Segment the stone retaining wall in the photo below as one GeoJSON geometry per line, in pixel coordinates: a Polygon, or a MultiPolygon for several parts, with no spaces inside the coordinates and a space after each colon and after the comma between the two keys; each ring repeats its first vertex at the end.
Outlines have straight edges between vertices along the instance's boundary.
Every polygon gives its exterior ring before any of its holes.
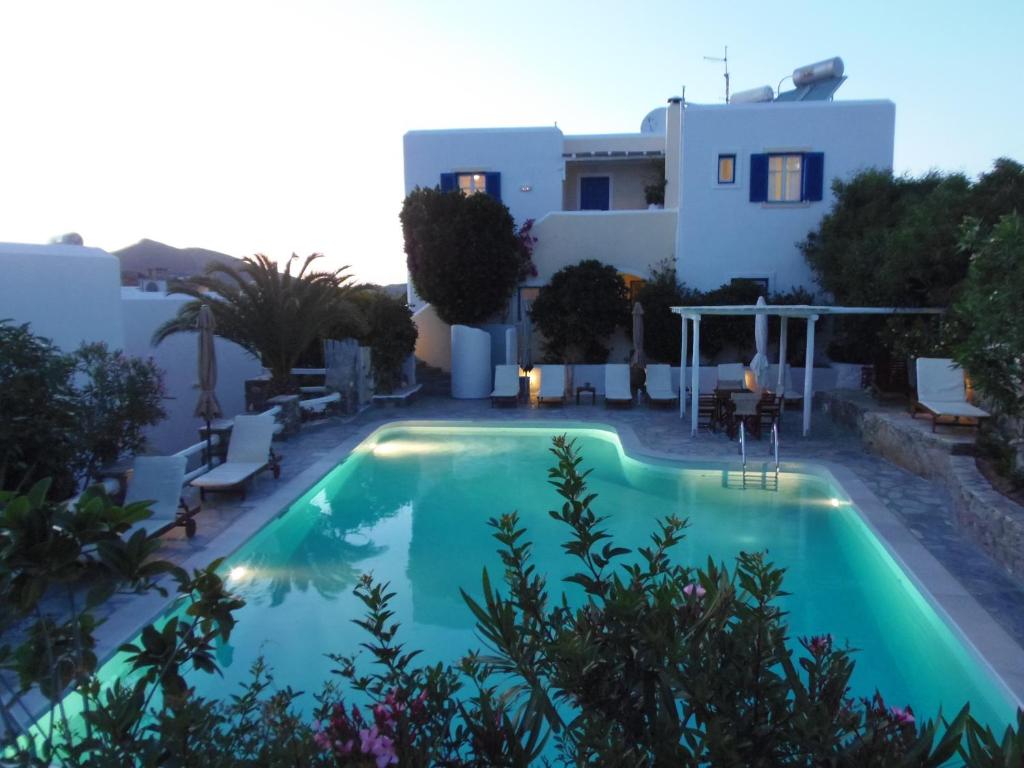
{"type": "Polygon", "coordinates": [[[1014,578],[1024,581],[1024,509],[995,490],[978,469],[971,451],[973,446],[972,436],[932,433],[910,418],[906,412],[875,405],[861,395],[847,392],[833,392],[819,396],[833,420],[856,431],[868,450],[918,475],[943,484],[951,494],[958,523],[1014,578]]]}

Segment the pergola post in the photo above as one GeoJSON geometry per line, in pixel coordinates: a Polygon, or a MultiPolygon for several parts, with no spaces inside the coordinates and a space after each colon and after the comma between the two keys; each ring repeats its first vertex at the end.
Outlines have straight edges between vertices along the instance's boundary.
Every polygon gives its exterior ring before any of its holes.
{"type": "Polygon", "coordinates": [[[776,394],[785,393],[785,385],[787,382],[785,375],[785,367],[787,356],[788,334],[788,316],[782,315],[780,318],[780,330],[779,345],[778,364],[777,385],[776,394]]]}
{"type": "Polygon", "coordinates": [[[692,316],[693,324],[691,391],[691,436],[696,436],[698,429],[700,358],[700,325],[701,317],[698,313],[692,316]]]}
{"type": "Polygon", "coordinates": [[[817,314],[808,315],[807,322],[805,364],[803,411],[803,436],[808,436],[810,428],[813,390],[813,376],[816,321],[819,319],[817,314]]]}
{"type": "Polygon", "coordinates": [[[681,328],[680,374],[679,375],[679,411],[681,420],[685,416],[686,410],[685,381],[687,362],[688,322],[685,315],[680,314],[681,328]]]}

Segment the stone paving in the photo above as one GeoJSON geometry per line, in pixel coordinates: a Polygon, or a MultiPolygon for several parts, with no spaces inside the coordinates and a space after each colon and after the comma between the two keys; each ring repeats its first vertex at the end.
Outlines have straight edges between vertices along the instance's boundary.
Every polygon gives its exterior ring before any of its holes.
{"type": "MultiPolygon", "coordinates": [[[[780,444],[782,461],[835,462],[854,472],[880,500],[977,600],[982,607],[1020,644],[1024,647],[1024,588],[1013,580],[957,526],[949,493],[938,484],[922,478],[865,451],[858,436],[820,411],[815,412],[811,438],[800,437],[800,413],[789,410],[784,417],[780,444]]],[[[643,445],[653,451],[689,458],[738,459],[737,443],[720,434],[703,431],[695,438],[689,436],[689,421],[681,421],[675,409],[662,410],[641,406],[628,409],[613,409],[598,405],[491,407],[488,401],[458,401],[448,398],[424,397],[405,408],[375,408],[346,419],[334,418],[305,426],[301,434],[275,445],[284,458],[280,484],[289,480],[343,442],[392,420],[490,420],[502,422],[589,421],[614,426],[629,425],[643,445]]],[[[164,556],[180,561],[209,549],[209,559],[229,553],[210,551],[209,543],[254,505],[274,492],[279,485],[266,473],[254,482],[246,501],[227,496],[208,498],[198,519],[199,532],[193,540],[186,540],[180,528],[167,535],[164,556]]],[[[751,440],[748,454],[750,462],[759,463],[768,459],[768,440],[751,440]]]]}

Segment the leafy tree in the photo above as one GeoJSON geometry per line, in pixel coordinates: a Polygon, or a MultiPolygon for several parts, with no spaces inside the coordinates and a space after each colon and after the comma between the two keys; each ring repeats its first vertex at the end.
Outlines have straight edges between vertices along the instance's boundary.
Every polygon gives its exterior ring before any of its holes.
{"type": "Polygon", "coordinates": [[[980,220],[983,227],[992,228],[1003,215],[1014,212],[1024,214],[1024,165],[1012,159],[1004,157],[996,160],[992,170],[982,174],[971,190],[970,214],[980,220]]]}
{"type": "Polygon", "coordinates": [[[271,387],[277,394],[293,390],[291,371],[306,349],[325,336],[328,330],[343,325],[349,329],[348,336],[357,336],[366,332],[365,320],[350,300],[352,288],[346,266],[330,271],[311,271],[310,267],[323,255],[314,253],[303,260],[297,271],[293,273],[293,265],[299,258],[293,254],[288,260],[282,273],[275,262],[261,254],[244,258],[240,266],[211,262],[204,274],[174,285],[171,292],[193,297],[176,316],[157,329],[152,340],[157,344],[175,333],[195,331],[200,306],[207,303],[213,312],[217,335],[236,343],[261,360],[271,373],[271,387]]]}
{"type": "Polygon", "coordinates": [[[547,285],[542,287],[532,305],[531,318],[545,338],[545,352],[549,359],[559,361],[605,363],[609,352],[606,342],[616,327],[627,325],[629,306],[625,284],[614,267],[595,260],[586,260],[559,270],[547,285]]]}
{"type": "Polygon", "coordinates": [[[354,294],[353,300],[365,316],[368,330],[361,338],[362,343],[370,347],[375,380],[378,391],[388,393],[400,386],[401,367],[410,354],[414,352],[418,331],[407,304],[403,299],[395,298],[376,288],[366,288],[354,294]]]}
{"type": "Polygon", "coordinates": [[[94,479],[98,469],[127,453],[140,453],[145,445],[144,429],[158,423],[167,416],[161,404],[165,396],[161,372],[152,361],[128,356],[119,351],[112,352],[102,343],[84,344],[74,355],[77,392],[76,442],[81,446],[77,462],[81,480],[94,479]]]}
{"type": "Polygon", "coordinates": [[[955,342],[954,357],[970,374],[973,382],[1004,415],[1024,419],[1024,315],[1021,311],[1021,301],[1024,296],[1024,216],[1013,212],[1003,216],[990,231],[977,219],[968,219],[963,226],[961,242],[964,252],[970,256],[970,269],[954,311],[963,336],[955,342]]]}
{"type": "Polygon", "coordinates": [[[78,413],[77,395],[72,384],[73,360],[59,351],[49,340],[32,334],[27,324],[17,326],[5,320],[0,322],[0,490],[13,490],[30,487],[45,477],[52,478],[50,489],[59,498],[65,498],[73,493],[75,486],[73,464],[77,452],[75,430],[78,413]]]}
{"type": "Polygon", "coordinates": [[[513,219],[506,206],[485,194],[464,195],[461,191],[442,192],[437,189],[417,188],[405,198],[400,216],[410,277],[419,296],[434,306],[439,317],[448,324],[474,324],[484,322],[505,308],[522,274],[530,269],[529,256],[532,241],[528,231],[525,239],[516,235],[513,219]]]}

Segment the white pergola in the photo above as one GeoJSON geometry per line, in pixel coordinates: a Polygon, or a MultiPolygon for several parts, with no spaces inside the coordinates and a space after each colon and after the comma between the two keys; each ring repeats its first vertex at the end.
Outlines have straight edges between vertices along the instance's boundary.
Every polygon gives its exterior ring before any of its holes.
{"type": "Polygon", "coordinates": [[[783,389],[789,318],[805,319],[807,323],[803,405],[803,436],[807,435],[810,429],[813,388],[813,366],[816,322],[824,315],[884,315],[941,314],[946,310],[934,308],[866,307],[792,305],[733,305],[729,306],[700,306],[672,307],[672,311],[681,316],[680,419],[686,414],[686,399],[683,388],[683,381],[687,363],[688,329],[687,320],[693,323],[691,390],[691,435],[696,436],[698,425],[698,413],[700,358],[700,324],[703,316],[755,316],[760,314],[780,317],[780,332],[778,362],[778,388],[783,389]]]}

